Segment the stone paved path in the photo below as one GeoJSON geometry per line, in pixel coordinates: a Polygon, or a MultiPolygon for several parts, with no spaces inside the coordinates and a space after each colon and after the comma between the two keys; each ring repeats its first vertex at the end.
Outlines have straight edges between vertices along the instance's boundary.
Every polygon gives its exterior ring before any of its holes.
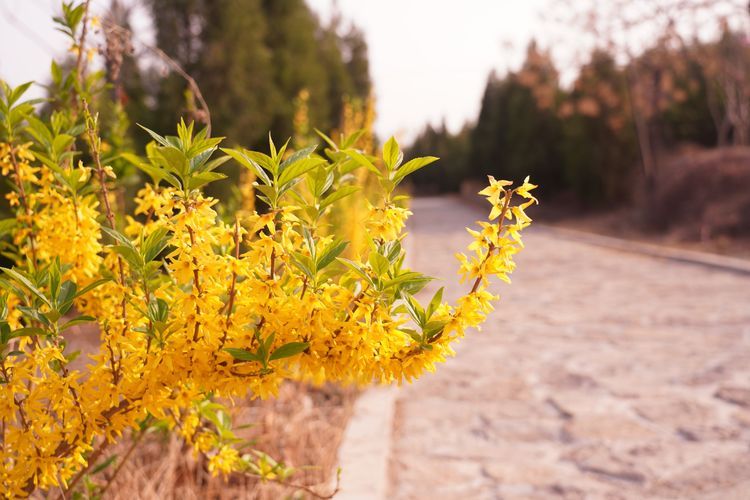
{"type": "MultiPolygon", "coordinates": [[[[562,240],[530,228],[512,285],[495,287],[503,299],[481,333],[471,333],[457,348],[457,357],[414,384],[399,391],[396,409],[389,498],[401,499],[588,498],[667,498],[750,499],[750,277],[562,240]]],[[[414,200],[411,234],[416,265],[421,271],[443,278],[449,290],[458,290],[453,253],[470,241],[463,227],[482,217],[482,212],[450,199],[427,198],[414,200]]]]}

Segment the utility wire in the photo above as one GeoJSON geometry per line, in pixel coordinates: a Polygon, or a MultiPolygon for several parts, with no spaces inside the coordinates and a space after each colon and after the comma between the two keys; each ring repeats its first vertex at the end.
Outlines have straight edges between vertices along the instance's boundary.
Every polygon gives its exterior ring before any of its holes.
{"type": "Polygon", "coordinates": [[[52,56],[56,55],[55,48],[46,40],[40,36],[31,28],[18,18],[10,9],[6,3],[0,1],[0,8],[5,18],[6,23],[8,24],[21,34],[33,42],[52,56]]]}

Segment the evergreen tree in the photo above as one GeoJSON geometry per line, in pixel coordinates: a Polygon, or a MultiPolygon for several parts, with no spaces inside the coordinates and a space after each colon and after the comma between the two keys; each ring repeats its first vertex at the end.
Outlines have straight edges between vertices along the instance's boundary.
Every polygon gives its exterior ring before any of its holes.
{"type": "Polygon", "coordinates": [[[529,174],[549,191],[559,189],[562,177],[558,159],[559,125],[555,110],[555,104],[558,90],[557,73],[548,55],[538,50],[533,42],[528,48],[526,61],[519,73],[511,73],[500,81],[494,74],[489,77],[476,127],[472,133],[470,159],[472,171],[475,177],[493,176],[521,180],[529,174]]]}
{"type": "Polygon", "coordinates": [[[435,164],[428,169],[420,170],[411,175],[411,182],[414,186],[417,194],[426,193],[455,192],[459,191],[462,180],[467,176],[467,163],[469,151],[471,127],[465,126],[456,134],[449,133],[444,122],[437,128],[428,125],[413,142],[411,147],[406,151],[405,156],[410,157],[425,156],[427,151],[440,158],[435,164]]]}
{"type": "MultiPolygon", "coordinates": [[[[340,124],[343,97],[365,99],[370,92],[366,44],[356,28],[343,36],[339,34],[340,20],[336,17],[329,27],[324,28],[303,0],[151,0],[151,8],[157,35],[157,45],[197,81],[211,111],[214,134],[227,136],[229,141],[248,147],[265,147],[269,129],[279,140],[293,134],[294,99],[303,88],[309,92],[308,109],[310,123],[321,129],[329,131],[340,124]]],[[[185,96],[186,85],[179,75],[169,74],[159,80],[153,122],[157,128],[165,128],[179,117],[189,115],[190,102],[185,96]]]]}
{"type": "Polygon", "coordinates": [[[600,51],[593,54],[590,62],[582,68],[571,93],[567,95],[561,109],[563,118],[561,155],[566,185],[576,194],[578,199],[588,203],[596,203],[621,200],[629,194],[638,159],[638,150],[630,114],[626,83],[622,72],[610,54],[600,51]]]}
{"type": "Polygon", "coordinates": [[[260,0],[219,0],[205,3],[204,26],[201,35],[201,56],[195,71],[198,83],[207,100],[216,134],[226,136],[234,143],[248,147],[262,142],[273,123],[273,117],[278,107],[286,103],[285,93],[274,84],[274,67],[273,54],[264,41],[270,29],[263,12],[260,0]]]}

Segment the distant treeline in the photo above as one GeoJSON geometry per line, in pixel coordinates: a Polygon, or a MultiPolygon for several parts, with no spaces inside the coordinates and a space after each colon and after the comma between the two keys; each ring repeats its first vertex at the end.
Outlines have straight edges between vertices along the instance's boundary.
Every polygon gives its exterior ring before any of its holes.
{"type": "MultiPolygon", "coordinates": [[[[281,142],[293,135],[298,96],[304,93],[306,110],[310,124],[322,130],[331,131],[340,126],[346,101],[366,101],[371,93],[367,44],[361,31],[343,21],[336,13],[329,23],[322,23],[303,0],[146,0],[155,30],[156,46],[195,80],[210,110],[213,134],[227,137],[227,142],[250,148],[266,148],[268,130],[281,142]]],[[[108,69],[117,93],[126,105],[128,117],[157,130],[169,130],[180,117],[200,119],[200,106],[183,77],[167,65],[168,72],[160,69],[164,64],[142,68],[127,53],[115,75],[108,69]]],[[[112,23],[129,28],[130,10],[118,0],[112,0],[109,16],[112,23]]],[[[139,143],[148,137],[134,126],[132,130],[139,143]]]]}
{"type": "MultiPolygon", "coordinates": [[[[343,128],[348,110],[365,110],[372,94],[367,45],[362,32],[335,12],[329,22],[322,22],[303,0],[143,0],[154,25],[156,48],[142,44],[143,34],[137,32],[131,37],[132,8],[120,0],[113,0],[102,24],[105,41],[105,73],[112,92],[100,93],[97,107],[102,113],[102,134],[105,140],[126,140],[134,151],[140,151],[151,138],[135,124],[167,132],[182,118],[202,126],[210,122],[213,135],[226,137],[225,145],[237,145],[256,150],[268,150],[268,131],[280,144],[298,134],[313,134],[312,126],[329,133],[343,128]]],[[[238,189],[241,168],[232,161],[221,167],[230,180],[210,186],[209,194],[239,203],[238,189]]],[[[140,175],[123,160],[113,165],[120,176],[132,174],[131,185],[138,187],[140,175]]]]}
{"type": "Polygon", "coordinates": [[[410,149],[410,155],[436,154],[442,158],[435,167],[418,172],[413,178],[416,192],[457,191],[463,179],[484,178],[488,175],[519,180],[529,175],[542,186],[542,195],[573,194],[580,202],[590,205],[625,201],[637,190],[655,183],[661,159],[678,145],[688,143],[710,148],[727,145],[748,145],[750,137],[750,51],[743,37],[726,29],[718,40],[710,43],[695,42],[678,46],[659,43],[624,65],[617,64],[611,54],[601,50],[593,52],[570,88],[562,88],[551,57],[532,43],[528,48],[525,62],[519,71],[500,77],[493,73],[488,79],[478,118],[454,135],[443,126],[426,128],[416,139],[410,149]]]}

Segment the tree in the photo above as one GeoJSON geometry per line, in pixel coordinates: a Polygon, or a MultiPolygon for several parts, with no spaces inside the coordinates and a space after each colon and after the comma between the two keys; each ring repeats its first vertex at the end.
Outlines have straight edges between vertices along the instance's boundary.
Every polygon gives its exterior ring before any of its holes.
{"type": "MultiPolygon", "coordinates": [[[[614,0],[607,2],[592,0],[558,2],[559,22],[576,27],[576,37],[586,37],[596,48],[606,51],[616,59],[625,61],[624,77],[630,97],[629,106],[640,155],[641,170],[649,197],[654,191],[659,165],[658,158],[663,139],[662,114],[674,97],[672,81],[662,65],[664,56],[677,48],[685,52],[688,38],[694,37],[712,23],[717,27],[730,18],[734,24],[748,26],[747,6],[745,0],[716,0],[709,2],[701,0],[614,0]],[[657,38],[657,43],[652,47],[644,46],[643,40],[657,38]]],[[[719,111],[721,99],[708,92],[709,99],[714,99],[712,108],[718,124],[738,107],[724,101],[729,106],[719,111]]],[[[743,96],[732,91],[723,95],[743,96]]],[[[731,103],[740,104],[732,98],[731,103]]]]}
{"type": "Polygon", "coordinates": [[[478,177],[488,174],[516,179],[530,175],[552,191],[559,188],[562,178],[558,159],[559,123],[555,110],[558,90],[557,73],[548,54],[542,51],[533,42],[528,46],[526,62],[518,73],[511,73],[501,80],[493,74],[488,81],[476,127],[472,133],[470,158],[472,173],[478,177]]]}
{"type": "Polygon", "coordinates": [[[429,170],[421,170],[412,175],[412,182],[418,192],[455,192],[459,190],[461,183],[468,175],[467,167],[470,143],[471,127],[466,125],[458,133],[454,134],[447,130],[444,122],[438,127],[427,126],[417,137],[407,151],[407,156],[423,156],[429,152],[436,155],[439,159],[434,167],[429,170]]]}
{"type": "MultiPolygon", "coordinates": [[[[369,72],[366,43],[356,28],[341,36],[341,18],[335,15],[330,25],[324,27],[303,0],[152,0],[151,7],[157,32],[157,45],[196,79],[210,107],[216,133],[227,136],[230,142],[263,147],[267,130],[271,130],[274,136],[287,137],[293,134],[294,99],[303,89],[309,93],[308,108],[310,121],[323,130],[331,130],[340,124],[343,96],[366,99],[370,92],[369,72]]],[[[162,125],[188,113],[191,107],[183,92],[186,86],[178,75],[170,75],[160,80],[154,123],[162,125]]]]}
{"type": "Polygon", "coordinates": [[[632,132],[631,118],[627,106],[628,95],[622,69],[618,68],[612,56],[604,51],[597,51],[592,54],[590,62],[583,66],[571,90],[564,98],[559,110],[562,124],[561,158],[566,185],[575,193],[577,198],[587,203],[622,201],[630,194],[630,182],[637,159],[637,151],[632,132]]]}

